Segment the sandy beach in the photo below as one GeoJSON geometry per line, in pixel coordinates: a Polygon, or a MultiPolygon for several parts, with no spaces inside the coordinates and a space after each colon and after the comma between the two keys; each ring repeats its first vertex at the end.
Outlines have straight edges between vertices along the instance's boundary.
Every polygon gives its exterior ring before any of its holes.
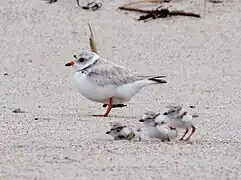
{"type": "MultiPolygon", "coordinates": [[[[79,179],[83,180],[120,179],[170,180],[205,179],[233,180],[240,179],[241,159],[240,151],[241,147],[241,121],[240,117],[241,97],[241,52],[240,48],[241,40],[241,1],[235,0],[226,0],[219,4],[206,3],[206,15],[203,17],[204,1],[196,2],[189,0],[171,0],[172,9],[176,8],[200,13],[203,18],[183,17],[179,16],[153,20],[146,22],[134,20],[139,17],[139,13],[117,10],[118,6],[131,2],[127,0],[108,0],[102,1],[102,7],[96,11],[86,11],[78,7],[75,0],[59,0],[55,3],[49,4],[40,0],[2,0],[0,4],[1,10],[0,27],[0,52],[1,56],[0,79],[0,179],[5,180],[21,179],[50,180],[66,180],[79,179]],[[100,55],[104,58],[130,68],[137,73],[166,75],[167,84],[144,88],[123,108],[113,109],[109,117],[105,118],[91,117],[92,113],[104,113],[105,109],[101,104],[92,102],[84,98],[77,90],[73,83],[74,69],[64,66],[78,50],[89,50],[89,35],[88,22],[91,23],[100,55]],[[168,142],[163,142],[145,137],[141,142],[125,141],[115,141],[105,133],[110,126],[110,122],[118,122],[142,127],[138,120],[144,112],[150,110],[163,112],[165,106],[174,103],[185,106],[194,105],[192,111],[199,114],[197,121],[197,131],[188,143],[175,140],[168,142]],[[21,109],[25,113],[12,113],[17,108],[21,109]]],[[[80,1],[81,5],[86,5],[89,1],[80,1]]]]}

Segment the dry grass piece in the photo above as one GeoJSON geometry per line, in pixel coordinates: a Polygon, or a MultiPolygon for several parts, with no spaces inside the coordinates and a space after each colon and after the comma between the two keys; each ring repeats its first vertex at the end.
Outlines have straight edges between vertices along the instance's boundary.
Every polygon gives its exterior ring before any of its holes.
{"type": "Polygon", "coordinates": [[[88,24],[90,32],[91,33],[89,38],[90,46],[91,51],[97,53],[98,54],[96,46],[94,39],[94,37],[92,29],[90,23],[88,24]]]}

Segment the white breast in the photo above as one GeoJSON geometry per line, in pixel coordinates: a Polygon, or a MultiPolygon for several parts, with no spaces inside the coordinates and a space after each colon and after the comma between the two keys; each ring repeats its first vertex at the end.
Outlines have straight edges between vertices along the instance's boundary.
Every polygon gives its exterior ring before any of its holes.
{"type": "Polygon", "coordinates": [[[156,127],[148,126],[146,126],[148,136],[152,138],[165,138],[166,137],[165,132],[163,135],[163,132],[159,131],[156,127]]]}
{"type": "MultiPolygon", "coordinates": [[[[89,80],[86,74],[80,72],[76,72],[74,77],[75,77],[76,86],[81,94],[88,99],[95,102],[99,102],[101,103],[108,104],[109,102],[110,97],[115,97],[116,87],[112,85],[110,86],[99,86],[89,80]]],[[[115,100],[115,98],[113,103],[116,103],[117,100],[115,100]]],[[[122,102],[117,102],[117,103],[121,103],[122,102]]]]}

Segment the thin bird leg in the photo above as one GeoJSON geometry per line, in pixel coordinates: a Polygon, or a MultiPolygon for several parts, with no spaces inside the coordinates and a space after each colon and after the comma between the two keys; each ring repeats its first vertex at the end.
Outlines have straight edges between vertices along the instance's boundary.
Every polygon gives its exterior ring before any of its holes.
{"type": "Polygon", "coordinates": [[[183,140],[183,139],[188,132],[190,130],[188,129],[187,128],[184,134],[179,140],[183,140]]]}
{"type": "Polygon", "coordinates": [[[192,126],[192,131],[190,135],[189,134],[188,138],[185,139],[185,141],[189,141],[190,137],[195,133],[196,129],[196,127],[194,126],[192,126]]]}
{"type": "Polygon", "coordinates": [[[112,105],[113,101],[111,97],[109,100],[109,102],[108,107],[104,115],[94,115],[92,116],[99,117],[107,117],[110,112],[112,108],[112,105]]]}

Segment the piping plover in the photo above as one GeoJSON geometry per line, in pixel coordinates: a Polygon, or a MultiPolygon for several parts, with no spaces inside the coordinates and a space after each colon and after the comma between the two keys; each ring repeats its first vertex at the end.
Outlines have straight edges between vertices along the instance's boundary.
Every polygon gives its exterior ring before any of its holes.
{"type": "Polygon", "coordinates": [[[160,113],[151,112],[153,111],[147,111],[149,112],[145,112],[141,119],[140,118],[139,122],[143,122],[145,127],[147,131],[147,135],[151,138],[155,138],[160,139],[163,141],[170,141],[170,139],[177,137],[177,130],[169,125],[167,121],[164,121],[165,116],[164,118],[160,113]]]}
{"type": "Polygon", "coordinates": [[[133,96],[137,94],[140,90],[142,88],[149,85],[168,83],[163,78],[167,76],[147,76],[139,75],[135,74],[126,68],[108,61],[102,58],[94,52],[86,51],[73,56],[74,60],[66,64],[65,66],[72,66],[75,68],[76,72],[74,76],[79,90],[82,95],[88,99],[92,101],[101,103],[109,105],[104,115],[95,115],[93,116],[107,117],[113,106],[111,105],[122,104],[131,100],[133,96]]]}
{"type": "Polygon", "coordinates": [[[108,134],[112,136],[116,140],[120,140],[125,139],[127,140],[138,139],[140,142],[141,138],[140,129],[137,129],[133,127],[129,126],[122,125],[118,123],[116,123],[112,125],[110,130],[105,133],[108,134]]]}
{"type": "Polygon", "coordinates": [[[191,133],[185,140],[186,141],[188,141],[193,134],[195,133],[196,129],[196,128],[194,125],[194,123],[193,118],[194,118],[198,117],[197,113],[196,115],[189,114],[182,106],[178,105],[175,106],[167,106],[168,110],[168,111],[163,113],[163,115],[167,116],[167,117],[174,126],[174,127],[183,129],[187,129],[186,130],[184,134],[180,139],[181,140],[183,140],[186,135],[189,131],[190,128],[192,128],[192,132],[191,133]]]}

